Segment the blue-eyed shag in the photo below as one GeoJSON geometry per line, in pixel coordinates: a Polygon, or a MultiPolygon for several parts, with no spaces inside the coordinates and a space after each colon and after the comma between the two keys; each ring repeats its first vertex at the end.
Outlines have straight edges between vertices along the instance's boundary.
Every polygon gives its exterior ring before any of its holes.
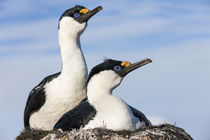
{"type": "Polygon", "coordinates": [[[141,61],[132,64],[126,61],[120,61],[109,59],[104,62],[94,67],[91,71],[88,78],[87,85],[87,101],[82,102],[72,110],[63,115],[59,121],[58,121],[54,127],[54,129],[70,130],[75,129],[83,128],[84,129],[103,127],[114,130],[135,130],[141,127],[149,126],[151,125],[150,121],[146,118],[144,114],[140,112],[141,114],[135,115],[129,106],[120,98],[112,95],[112,91],[119,85],[124,77],[130,72],[138,68],[151,62],[151,59],[145,59],[141,61]]]}
{"type": "Polygon", "coordinates": [[[94,15],[102,9],[101,5],[92,10],[88,10],[88,9],[82,6],[76,6],[65,11],[61,16],[59,21],[58,30],[58,37],[61,54],[62,60],[62,68],[61,72],[51,75],[43,79],[30,93],[25,107],[24,116],[24,127],[28,127],[37,129],[52,130],[55,123],[59,120],[62,115],[73,108],[81,102],[86,96],[86,87],[85,83],[87,79],[87,69],[83,54],[81,50],[80,43],[80,36],[85,29],[87,25],[87,21],[94,15]]]}

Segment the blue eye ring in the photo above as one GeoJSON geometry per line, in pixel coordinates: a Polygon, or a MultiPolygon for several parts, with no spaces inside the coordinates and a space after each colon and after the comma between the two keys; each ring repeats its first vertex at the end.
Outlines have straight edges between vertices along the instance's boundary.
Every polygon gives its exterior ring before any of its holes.
{"type": "Polygon", "coordinates": [[[80,16],[80,13],[76,13],[78,12],[74,13],[74,17],[77,18],[80,16]]]}
{"type": "Polygon", "coordinates": [[[115,66],[114,69],[116,71],[121,71],[121,67],[119,66],[115,66]]]}

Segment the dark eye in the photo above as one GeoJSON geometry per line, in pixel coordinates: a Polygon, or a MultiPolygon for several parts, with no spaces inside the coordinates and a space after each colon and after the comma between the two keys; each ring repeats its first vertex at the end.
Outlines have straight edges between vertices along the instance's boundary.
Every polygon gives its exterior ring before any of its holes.
{"type": "Polygon", "coordinates": [[[78,13],[74,13],[74,17],[77,18],[81,15],[78,13]]]}
{"type": "Polygon", "coordinates": [[[121,71],[121,67],[119,66],[115,66],[114,69],[116,71],[121,71]]]}

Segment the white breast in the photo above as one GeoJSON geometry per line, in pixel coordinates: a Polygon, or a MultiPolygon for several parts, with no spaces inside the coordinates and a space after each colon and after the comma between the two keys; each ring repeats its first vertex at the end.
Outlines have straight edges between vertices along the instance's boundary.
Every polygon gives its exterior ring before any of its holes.
{"type": "Polygon", "coordinates": [[[39,111],[32,114],[29,121],[31,127],[33,128],[37,128],[47,130],[52,130],[55,124],[60,118],[62,115],[68,111],[76,106],[86,95],[86,89],[80,89],[82,88],[81,86],[75,87],[76,84],[72,83],[73,81],[68,82],[67,79],[65,79],[59,76],[59,77],[46,84],[45,88],[46,94],[45,92],[46,97],[46,101],[39,111]]]}
{"type": "Polygon", "coordinates": [[[130,109],[124,101],[119,98],[115,97],[110,95],[111,96],[107,96],[100,99],[98,99],[98,103],[95,103],[94,106],[95,107],[97,111],[96,115],[93,120],[92,120],[83,128],[86,129],[100,127],[104,127],[108,129],[111,129],[116,131],[123,130],[136,130],[140,123],[138,119],[135,117],[134,116],[130,109]]]}

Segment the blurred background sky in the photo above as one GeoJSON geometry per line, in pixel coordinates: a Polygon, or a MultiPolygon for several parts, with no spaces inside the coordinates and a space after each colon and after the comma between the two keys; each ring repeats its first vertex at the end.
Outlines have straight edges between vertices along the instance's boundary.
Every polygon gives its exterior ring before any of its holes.
{"type": "Polygon", "coordinates": [[[0,96],[0,135],[2,140],[10,140],[16,137],[23,129],[23,112],[28,95],[32,88],[36,86],[44,77],[60,71],[62,63],[57,38],[57,32],[58,20],[61,14],[67,9],[77,4],[83,5],[91,10],[100,4],[104,9],[100,12],[89,21],[87,29],[81,37],[81,44],[87,63],[89,71],[94,66],[102,61],[105,57],[134,62],[144,58],[151,58],[154,62],[133,72],[126,77],[118,88],[114,91],[114,95],[119,96],[131,105],[139,109],[156,124],[165,122],[170,123],[183,128],[196,140],[205,140],[210,139],[209,131],[210,119],[210,10],[210,0],[178,0],[174,1],[162,0],[108,0],[104,1],[100,0],[91,0],[87,1],[83,0],[62,0],[58,1],[44,0],[46,1],[38,0],[34,1],[28,0],[0,0],[0,85],[1,89],[0,96]]]}

